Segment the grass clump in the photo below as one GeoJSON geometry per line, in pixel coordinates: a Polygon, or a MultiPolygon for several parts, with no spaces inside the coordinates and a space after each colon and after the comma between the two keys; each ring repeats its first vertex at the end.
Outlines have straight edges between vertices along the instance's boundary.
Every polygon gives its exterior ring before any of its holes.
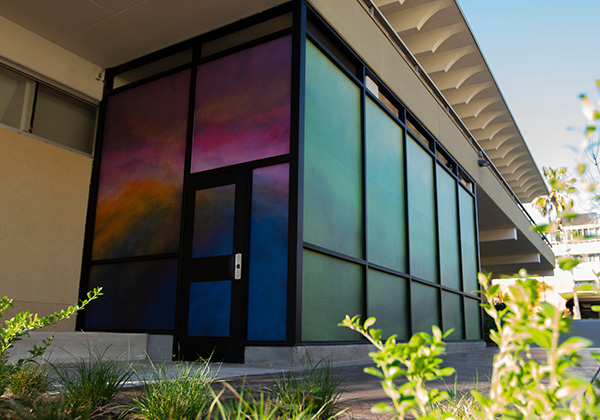
{"type": "Polygon", "coordinates": [[[28,400],[33,400],[42,394],[46,393],[51,388],[51,382],[48,376],[48,372],[38,364],[34,363],[26,363],[14,370],[8,379],[8,395],[14,398],[28,400]]]}
{"type": "Polygon", "coordinates": [[[106,350],[100,352],[95,349],[91,349],[87,358],[82,358],[76,361],[74,365],[52,365],[53,369],[56,374],[58,384],[61,391],[66,392],[65,398],[74,410],[80,410],[89,407],[96,409],[107,404],[134,374],[130,364],[106,357],[106,350]]]}
{"type": "Polygon", "coordinates": [[[201,417],[209,408],[215,397],[212,388],[214,377],[210,371],[209,361],[200,361],[196,363],[179,364],[174,367],[174,371],[170,371],[163,366],[154,369],[153,377],[143,384],[143,394],[134,400],[131,408],[127,411],[126,418],[133,419],[156,420],[178,420],[183,419],[194,420],[201,417]]]}
{"type": "Polygon", "coordinates": [[[338,374],[334,374],[331,362],[324,360],[320,360],[315,364],[309,359],[308,366],[298,374],[291,372],[275,378],[275,383],[271,390],[277,401],[279,415],[283,418],[297,418],[300,414],[316,419],[329,419],[339,408],[339,400],[343,389],[342,385],[343,377],[338,374]]]}

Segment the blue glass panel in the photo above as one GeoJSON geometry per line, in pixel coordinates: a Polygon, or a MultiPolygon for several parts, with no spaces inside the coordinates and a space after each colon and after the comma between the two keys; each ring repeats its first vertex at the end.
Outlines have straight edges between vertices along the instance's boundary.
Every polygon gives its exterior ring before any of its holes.
{"type": "Polygon", "coordinates": [[[85,311],[85,329],[96,330],[127,330],[131,329],[144,330],[169,330],[174,328],[175,307],[178,263],[176,259],[159,260],[101,265],[96,265],[91,268],[89,288],[103,286],[103,296],[89,305],[85,311]]]}
{"type": "Polygon", "coordinates": [[[230,325],[231,301],[231,281],[211,281],[194,283],[190,284],[190,299],[188,325],[188,336],[193,337],[229,337],[230,325]]]}
{"type": "Polygon", "coordinates": [[[235,213],[235,185],[226,185],[224,186],[200,190],[196,191],[193,239],[193,250],[192,255],[194,258],[233,254],[234,217],[235,213]]]}
{"type": "Polygon", "coordinates": [[[287,267],[288,237],[288,202],[289,180],[289,164],[282,164],[253,170],[253,182],[249,291],[247,340],[286,340],[287,267]]]}

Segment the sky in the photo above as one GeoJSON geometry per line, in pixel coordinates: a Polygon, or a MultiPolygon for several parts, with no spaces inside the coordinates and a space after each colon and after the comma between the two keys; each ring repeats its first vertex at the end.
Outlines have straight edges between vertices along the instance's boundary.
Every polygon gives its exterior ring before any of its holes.
{"type": "Polygon", "coordinates": [[[507,103],[540,170],[545,166],[574,168],[579,159],[583,136],[581,133],[586,122],[581,111],[579,94],[586,93],[595,105],[599,98],[594,80],[600,79],[600,0],[494,0],[457,0],[461,8],[507,103]]]}

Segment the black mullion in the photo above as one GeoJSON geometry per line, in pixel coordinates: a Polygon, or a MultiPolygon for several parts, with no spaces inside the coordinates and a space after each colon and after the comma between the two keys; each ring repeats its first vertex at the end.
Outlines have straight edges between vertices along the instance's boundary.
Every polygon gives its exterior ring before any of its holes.
{"type": "MultiPolygon", "coordinates": [[[[474,200],[473,204],[474,208],[474,219],[475,227],[474,225],[475,235],[475,240],[477,263],[477,273],[481,272],[480,256],[479,235],[478,215],[477,210],[477,187],[476,183],[472,182],[473,190],[473,196],[474,200]]],[[[484,318],[484,314],[483,307],[480,306],[480,322],[481,336],[484,341],[485,339],[485,333],[483,323],[484,318]]],[[[477,297],[480,302],[482,301],[482,296],[481,294],[477,297]]],[[[479,290],[481,290],[481,285],[479,285],[479,290]]],[[[466,327],[465,329],[465,339],[466,337],[466,327]]]]}
{"type": "Polygon", "coordinates": [[[367,208],[367,184],[366,139],[366,94],[365,77],[366,75],[365,66],[361,64],[359,68],[360,76],[363,82],[360,91],[360,121],[361,131],[360,135],[361,141],[361,155],[362,175],[361,180],[362,198],[362,228],[363,236],[362,240],[363,256],[366,263],[362,268],[363,270],[362,298],[363,302],[363,320],[369,316],[368,297],[368,270],[369,266],[368,259],[368,231],[367,208]]]}
{"type": "MultiPolygon", "coordinates": [[[[103,141],[104,123],[106,116],[106,86],[103,94],[103,98],[99,106],[99,113],[96,132],[96,138],[92,166],[91,180],[88,195],[88,205],[86,215],[85,229],[83,249],[83,254],[78,295],[80,299],[86,299],[88,290],[93,247],[93,240],[99,185],[100,168],[102,158],[101,154],[103,141]]],[[[76,330],[83,330],[85,325],[85,315],[86,311],[79,311],[76,317],[76,330]]]]}
{"type": "Polygon", "coordinates": [[[103,265],[119,263],[138,262],[152,260],[166,259],[173,258],[179,258],[179,252],[170,252],[168,253],[154,254],[138,256],[123,257],[103,259],[97,260],[91,260],[90,265],[103,265]]]}
{"type": "MultiPolygon", "coordinates": [[[[175,330],[172,354],[178,354],[179,350],[178,344],[181,338],[186,336],[184,329],[187,329],[187,314],[189,299],[189,289],[186,285],[185,279],[189,271],[184,253],[186,249],[186,245],[192,241],[193,229],[187,226],[187,222],[188,208],[193,204],[194,200],[188,192],[191,181],[190,175],[192,150],[193,144],[193,129],[196,91],[197,66],[193,66],[190,71],[190,81],[186,138],[186,149],[184,161],[183,180],[181,200],[179,254],[176,301],[175,330]]],[[[193,55],[200,55],[199,48],[193,50],[193,55]]]]}
{"type": "Polygon", "coordinates": [[[290,174],[288,240],[288,272],[286,342],[290,344],[300,343],[302,339],[302,295],[303,273],[302,263],[303,259],[303,218],[304,186],[305,96],[306,68],[306,4],[299,0],[294,3],[293,18],[292,61],[292,79],[290,139],[290,174]]]}
{"type": "MultiPolygon", "coordinates": [[[[402,130],[401,141],[403,163],[404,203],[404,224],[406,228],[405,231],[405,264],[406,272],[410,274],[412,271],[411,265],[410,234],[410,229],[409,188],[409,184],[408,179],[409,175],[408,170],[408,149],[407,145],[408,139],[408,128],[404,125],[402,130]]],[[[413,332],[412,317],[412,301],[411,297],[412,293],[412,277],[407,277],[408,286],[407,307],[407,311],[409,330],[409,336],[412,336],[413,332]]],[[[404,107],[404,123],[406,120],[406,111],[404,107]]]]}
{"type": "Polygon", "coordinates": [[[442,295],[441,288],[438,287],[442,284],[441,267],[440,232],[439,209],[438,191],[437,168],[438,164],[436,158],[436,151],[435,149],[436,143],[434,140],[433,145],[433,158],[432,162],[433,180],[434,208],[435,230],[436,234],[435,243],[437,266],[436,274],[437,278],[439,301],[439,315],[440,327],[444,332],[444,327],[442,295]]]}
{"type": "MultiPolygon", "coordinates": [[[[307,38],[322,52],[326,55],[329,60],[333,63],[350,79],[357,85],[362,86],[363,82],[351,71],[333,54],[329,50],[319,39],[314,36],[309,33],[311,32],[306,32],[307,38]]],[[[363,66],[362,62],[359,63],[356,67],[363,66]]]]}

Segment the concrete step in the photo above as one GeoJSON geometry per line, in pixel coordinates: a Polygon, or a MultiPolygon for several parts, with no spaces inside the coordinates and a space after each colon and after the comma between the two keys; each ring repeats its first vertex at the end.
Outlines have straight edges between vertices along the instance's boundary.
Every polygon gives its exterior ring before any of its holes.
{"type": "Polygon", "coordinates": [[[105,358],[129,361],[140,361],[148,359],[155,361],[171,360],[173,338],[169,335],[126,333],[89,332],[42,332],[36,331],[16,342],[9,352],[9,362],[14,364],[20,359],[29,357],[29,352],[34,345],[42,346],[44,340],[52,336],[55,337],[44,355],[44,359],[51,362],[67,363],[82,359],[89,360],[90,355],[104,354],[105,358]]]}

